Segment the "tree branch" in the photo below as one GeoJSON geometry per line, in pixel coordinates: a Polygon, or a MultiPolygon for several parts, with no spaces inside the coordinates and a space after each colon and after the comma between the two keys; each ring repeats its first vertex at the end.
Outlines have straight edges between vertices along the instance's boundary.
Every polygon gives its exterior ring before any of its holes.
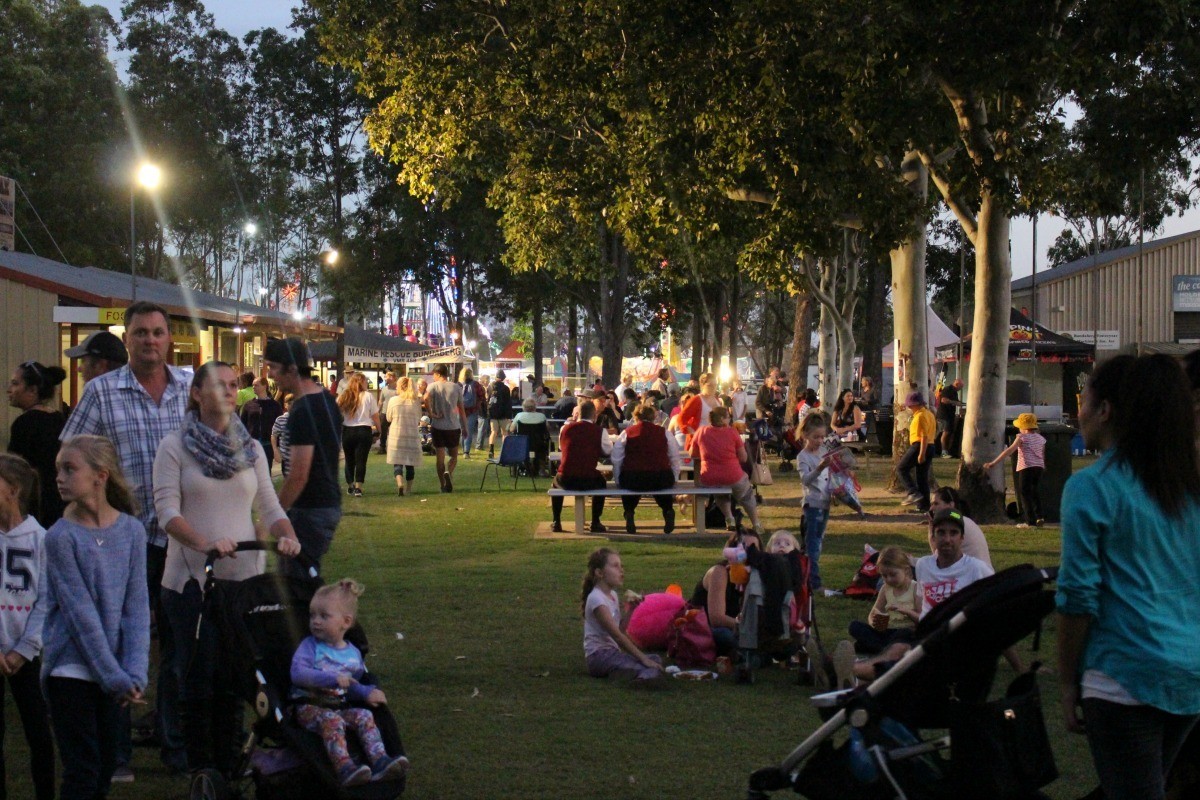
{"type": "Polygon", "coordinates": [[[978,227],[976,217],[970,210],[954,193],[947,179],[936,160],[923,150],[916,150],[917,154],[928,171],[931,179],[945,202],[959,222],[966,236],[974,247],[976,241],[978,227]]]}
{"type": "Polygon", "coordinates": [[[778,198],[775,193],[764,190],[742,188],[726,189],[725,194],[727,198],[736,202],[750,202],[773,206],[778,198]]]}

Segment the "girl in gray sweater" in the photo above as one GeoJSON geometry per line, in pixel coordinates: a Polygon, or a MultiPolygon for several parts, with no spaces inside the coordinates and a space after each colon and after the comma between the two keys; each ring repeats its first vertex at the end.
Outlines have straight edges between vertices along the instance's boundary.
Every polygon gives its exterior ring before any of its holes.
{"type": "Polygon", "coordinates": [[[136,517],[134,497],[120,470],[116,451],[109,440],[95,436],[76,436],[63,442],[57,460],[57,483],[62,499],[68,504],[63,518],[52,526],[45,538],[46,568],[42,679],[55,735],[64,768],[60,800],[89,800],[106,795],[115,765],[118,707],[141,703],[147,676],[149,653],[149,609],[146,578],[146,533],[136,517]]]}

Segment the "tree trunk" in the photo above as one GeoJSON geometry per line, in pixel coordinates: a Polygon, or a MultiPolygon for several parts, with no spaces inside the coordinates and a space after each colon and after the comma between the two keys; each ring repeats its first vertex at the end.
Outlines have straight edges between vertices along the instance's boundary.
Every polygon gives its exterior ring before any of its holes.
{"type": "Polygon", "coordinates": [[[532,350],[534,382],[540,386],[543,382],[543,308],[539,304],[534,306],[532,314],[532,325],[533,337],[532,350]]]}
{"type": "MultiPolygon", "coordinates": [[[[795,296],[795,313],[793,325],[793,334],[789,376],[790,398],[798,398],[807,387],[808,375],[811,357],[811,336],[814,299],[808,291],[800,291],[795,296]]],[[[796,403],[789,402],[787,417],[791,417],[796,403]]]]}
{"type": "MultiPolygon", "coordinates": [[[[894,326],[893,381],[893,406],[895,414],[895,432],[892,463],[895,468],[907,447],[907,427],[901,427],[906,412],[904,398],[914,387],[926,394],[929,388],[929,373],[926,316],[926,289],[925,266],[926,230],[923,216],[913,220],[909,240],[890,252],[894,326]]],[[[922,207],[927,196],[928,172],[915,153],[908,153],[902,165],[902,179],[920,199],[922,207]]],[[[897,486],[894,468],[888,490],[895,490],[897,486]]]]}
{"type": "Polygon", "coordinates": [[[730,292],[729,309],[729,345],[728,349],[729,357],[730,373],[733,379],[739,379],[737,345],[739,322],[738,311],[739,313],[740,276],[735,274],[730,292]]]}
{"type": "Polygon", "coordinates": [[[714,326],[711,351],[709,355],[709,372],[719,376],[719,369],[721,356],[728,352],[726,344],[726,328],[724,314],[726,292],[725,285],[720,285],[714,295],[713,303],[714,307],[713,320],[714,326]]]}
{"type": "Polygon", "coordinates": [[[626,310],[630,268],[630,254],[619,235],[607,232],[605,236],[611,274],[602,276],[600,280],[599,315],[597,330],[602,360],[601,381],[607,389],[614,387],[620,382],[622,364],[622,348],[627,330],[626,310]]]}
{"type": "Polygon", "coordinates": [[[888,261],[881,260],[868,262],[864,302],[866,321],[862,351],[863,357],[861,375],[872,377],[878,391],[882,391],[882,351],[885,344],[883,320],[886,312],[886,294],[888,261]]]}
{"type": "Polygon", "coordinates": [[[1011,269],[1008,250],[1010,219],[998,200],[985,190],[982,194],[976,234],[976,260],[975,301],[963,440],[963,455],[958,474],[959,489],[978,521],[987,522],[1004,519],[1004,465],[999,465],[988,474],[981,466],[1004,449],[1005,407],[1011,297],[1011,269]]]}
{"type": "Polygon", "coordinates": [[[568,339],[566,374],[570,376],[581,372],[578,332],[578,318],[576,305],[573,301],[568,304],[567,311],[568,339]]]}
{"type": "MultiPolygon", "coordinates": [[[[818,376],[818,396],[823,407],[830,409],[835,401],[837,386],[837,344],[834,311],[829,304],[822,302],[820,306],[819,319],[818,376]]],[[[833,299],[836,291],[836,279],[837,261],[833,259],[823,259],[819,266],[821,273],[820,292],[825,298],[833,299]]]]}
{"type": "Polygon", "coordinates": [[[704,334],[703,335],[704,321],[700,314],[694,314],[692,324],[692,351],[690,371],[690,379],[694,381],[697,380],[702,371],[704,334]]]}

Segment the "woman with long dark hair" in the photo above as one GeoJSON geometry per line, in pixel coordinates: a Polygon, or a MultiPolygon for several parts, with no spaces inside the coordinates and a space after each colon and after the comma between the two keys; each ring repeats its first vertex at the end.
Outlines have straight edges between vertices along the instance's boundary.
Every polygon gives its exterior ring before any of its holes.
{"type": "Polygon", "coordinates": [[[1083,394],[1078,418],[1087,448],[1102,452],[1095,464],[1071,477],[1064,489],[1062,509],[1062,567],[1058,578],[1059,672],[1062,706],[1068,729],[1087,734],[1102,787],[1108,800],[1164,798],[1164,780],[1181,746],[1200,717],[1200,651],[1195,634],[1200,612],[1200,546],[1200,482],[1193,401],[1185,374],[1176,360],[1164,355],[1114,357],[1095,370],[1083,394]]]}
{"type": "Polygon", "coordinates": [[[38,497],[35,498],[33,515],[44,528],[48,528],[61,517],[65,506],[57,491],[55,461],[59,448],[59,437],[67,421],[55,395],[58,387],[66,379],[66,373],[61,367],[43,365],[36,361],[26,361],[15,369],[8,388],[9,404],[23,412],[12,421],[8,451],[22,457],[33,466],[39,477],[38,497]]]}

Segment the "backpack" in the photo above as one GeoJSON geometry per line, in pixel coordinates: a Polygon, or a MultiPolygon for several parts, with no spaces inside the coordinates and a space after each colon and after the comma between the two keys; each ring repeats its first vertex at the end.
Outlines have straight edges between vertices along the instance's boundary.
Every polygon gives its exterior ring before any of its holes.
{"type": "Polygon", "coordinates": [[[463,393],[463,404],[465,409],[474,410],[478,404],[477,390],[475,381],[471,380],[466,383],[463,393]]]}
{"type": "Polygon", "coordinates": [[[507,386],[501,383],[492,384],[491,394],[488,404],[489,417],[493,419],[499,419],[508,418],[511,412],[511,393],[507,386]],[[509,414],[505,413],[507,410],[509,414]]]}

